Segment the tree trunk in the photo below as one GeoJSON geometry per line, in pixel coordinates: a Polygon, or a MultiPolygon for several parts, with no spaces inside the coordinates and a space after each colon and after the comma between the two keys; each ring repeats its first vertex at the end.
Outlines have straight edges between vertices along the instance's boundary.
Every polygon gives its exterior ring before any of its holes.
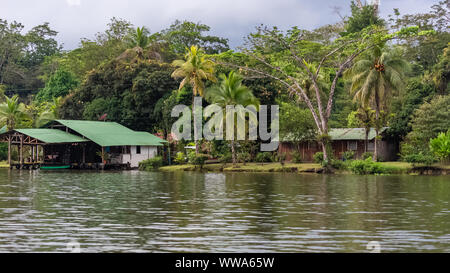
{"type": "Polygon", "coordinates": [[[370,129],[369,127],[369,129],[365,128],[365,145],[364,152],[367,153],[368,149],[368,136],[370,129]]]}
{"type": "Polygon", "coordinates": [[[373,161],[375,161],[376,162],[378,158],[378,141],[379,129],[379,125],[380,109],[378,92],[375,92],[375,97],[376,115],[376,121],[375,128],[376,134],[374,144],[374,150],[373,161]]]}
{"type": "Polygon", "coordinates": [[[193,95],[192,102],[192,110],[194,125],[194,137],[195,149],[195,153],[198,154],[200,153],[200,148],[198,140],[195,139],[197,135],[197,130],[195,122],[195,95],[193,95]]]}
{"type": "Polygon", "coordinates": [[[236,157],[235,145],[235,141],[233,140],[231,140],[231,144],[232,158],[233,165],[236,165],[237,162],[236,157]]]}
{"type": "Polygon", "coordinates": [[[326,163],[328,160],[327,145],[326,143],[322,142],[321,143],[323,155],[323,159],[326,163]]]}

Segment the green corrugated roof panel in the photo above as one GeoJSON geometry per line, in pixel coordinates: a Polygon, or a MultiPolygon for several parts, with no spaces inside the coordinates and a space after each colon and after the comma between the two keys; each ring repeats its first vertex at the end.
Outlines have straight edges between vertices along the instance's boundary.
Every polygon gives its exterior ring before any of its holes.
{"type": "Polygon", "coordinates": [[[0,129],[0,134],[6,133],[7,131],[7,126],[6,125],[1,128],[0,129]]]}
{"type": "MultiPolygon", "coordinates": [[[[365,129],[363,128],[334,128],[329,131],[330,138],[331,136],[332,140],[364,140],[365,138],[365,129]]],[[[371,140],[375,138],[376,134],[375,129],[371,128],[368,135],[368,140],[371,140]]],[[[388,128],[386,127],[385,127],[380,130],[380,134],[381,133],[388,128]]]]}
{"type": "MultiPolygon", "coordinates": [[[[329,134],[332,140],[364,140],[365,138],[365,129],[363,128],[333,128],[329,130],[329,134]]],[[[371,140],[375,138],[376,134],[375,129],[371,128],[368,135],[368,140],[371,140]]],[[[293,141],[294,139],[292,135],[288,134],[286,136],[282,138],[282,141],[293,141]]],[[[379,133],[381,133],[385,131],[388,127],[383,127],[380,131],[379,133]]]]}
{"type": "Polygon", "coordinates": [[[130,129],[115,122],[86,121],[80,120],[55,120],[59,123],[67,127],[80,134],[101,146],[105,147],[112,146],[162,146],[165,141],[147,132],[137,132],[130,129]]]}
{"type": "Polygon", "coordinates": [[[90,141],[80,137],[60,130],[54,129],[14,129],[18,132],[39,140],[46,143],[72,143],[85,142],[90,141]]]}

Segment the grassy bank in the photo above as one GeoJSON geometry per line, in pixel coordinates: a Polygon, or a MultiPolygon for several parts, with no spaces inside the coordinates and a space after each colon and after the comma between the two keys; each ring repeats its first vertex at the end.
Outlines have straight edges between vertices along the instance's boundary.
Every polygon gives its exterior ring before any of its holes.
{"type": "Polygon", "coordinates": [[[0,161],[0,168],[9,168],[9,163],[8,165],[7,161],[0,161]]]}
{"type": "MultiPolygon", "coordinates": [[[[239,172],[312,172],[319,171],[321,168],[320,164],[310,163],[287,163],[283,165],[279,163],[248,163],[246,164],[240,163],[235,166],[230,163],[226,164],[210,164],[204,165],[202,170],[205,171],[218,172],[222,171],[239,172]]],[[[165,166],[160,168],[159,170],[164,171],[189,171],[200,170],[200,168],[189,164],[184,165],[179,165],[165,166]]]]}
{"type": "MultiPolygon", "coordinates": [[[[321,168],[320,164],[310,163],[287,163],[283,165],[279,163],[248,163],[245,165],[241,163],[234,167],[233,164],[229,163],[225,165],[221,164],[210,164],[204,165],[202,171],[215,172],[267,172],[320,172],[322,168],[321,168]]],[[[379,162],[387,171],[387,173],[394,174],[401,174],[414,173],[412,164],[404,162],[379,162]]],[[[159,169],[161,171],[198,171],[200,168],[190,164],[183,165],[164,166],[159,169]]],[[[435,164],[433,167],[445,170],[450,171],[450,165],[435,164]]],[[[352,173],[348,170],[336,170],[337,173],[352,173]]]]}

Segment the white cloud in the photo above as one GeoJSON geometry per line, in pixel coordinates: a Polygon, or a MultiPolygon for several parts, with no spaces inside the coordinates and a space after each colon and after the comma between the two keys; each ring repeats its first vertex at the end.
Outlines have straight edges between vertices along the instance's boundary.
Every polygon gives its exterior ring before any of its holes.
{"type": "MultiPolygon", "coordinates": [[[[108,22],[113,16],[131,21],[136,26],[147,26],[153,33],[167,27],[176,19],[185,19],[206,24],[211,27],[212,34],[230,39],[230,46],[235,47],[241,45],[244,37],[254,30],[255,26],[262,23],[286,29],[295,26],[305,29],[311,29],[329,23],[333,23],[339,21],[339,16],[333,13],[333,7],[340,7],[342,15],[350,15],[350,0],[189,0],[95,0],[86,1],[80,0],[44,0],[36,1],[24,0],[4,1],[0,0],[2,4],[0,11],[0,18],[23,23],[28,29],[44,22],[49,22],[51,27],[59,32],[57,39],[64,44],[65,49],[73,49],[79,45],[80,38],[93,38],[95,33],[104,31],[108,22]]],[[[401,15],[418,12],[427,12],[432,4],[436,3],[440,0],[381,0],[380,13],[385,18],[392,13],[393,8],[400,8],[401,15]]]]}
{"type": "Polygon", "coordinates": [[[70,6],[77,6],[81,5],[81,0],[66,0],[67,4],[70,6]]]}

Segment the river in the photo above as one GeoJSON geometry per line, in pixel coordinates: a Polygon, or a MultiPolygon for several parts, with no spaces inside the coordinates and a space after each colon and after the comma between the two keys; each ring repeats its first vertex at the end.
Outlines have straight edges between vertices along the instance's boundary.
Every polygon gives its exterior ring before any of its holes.
{"type": "Polygon", "coordinates": [[[122,172],[42,171],[24,171],[0,169],[0,252],[67,252],[67,243],[78,243],[82,252],[368,252],[367,243],[375,240],[381,252],[450,252],[450,181],[448,176],[372,176],[297,174],[287,173],[214,173],[180,172],[173,173],[128,171],[122,172]]]}

